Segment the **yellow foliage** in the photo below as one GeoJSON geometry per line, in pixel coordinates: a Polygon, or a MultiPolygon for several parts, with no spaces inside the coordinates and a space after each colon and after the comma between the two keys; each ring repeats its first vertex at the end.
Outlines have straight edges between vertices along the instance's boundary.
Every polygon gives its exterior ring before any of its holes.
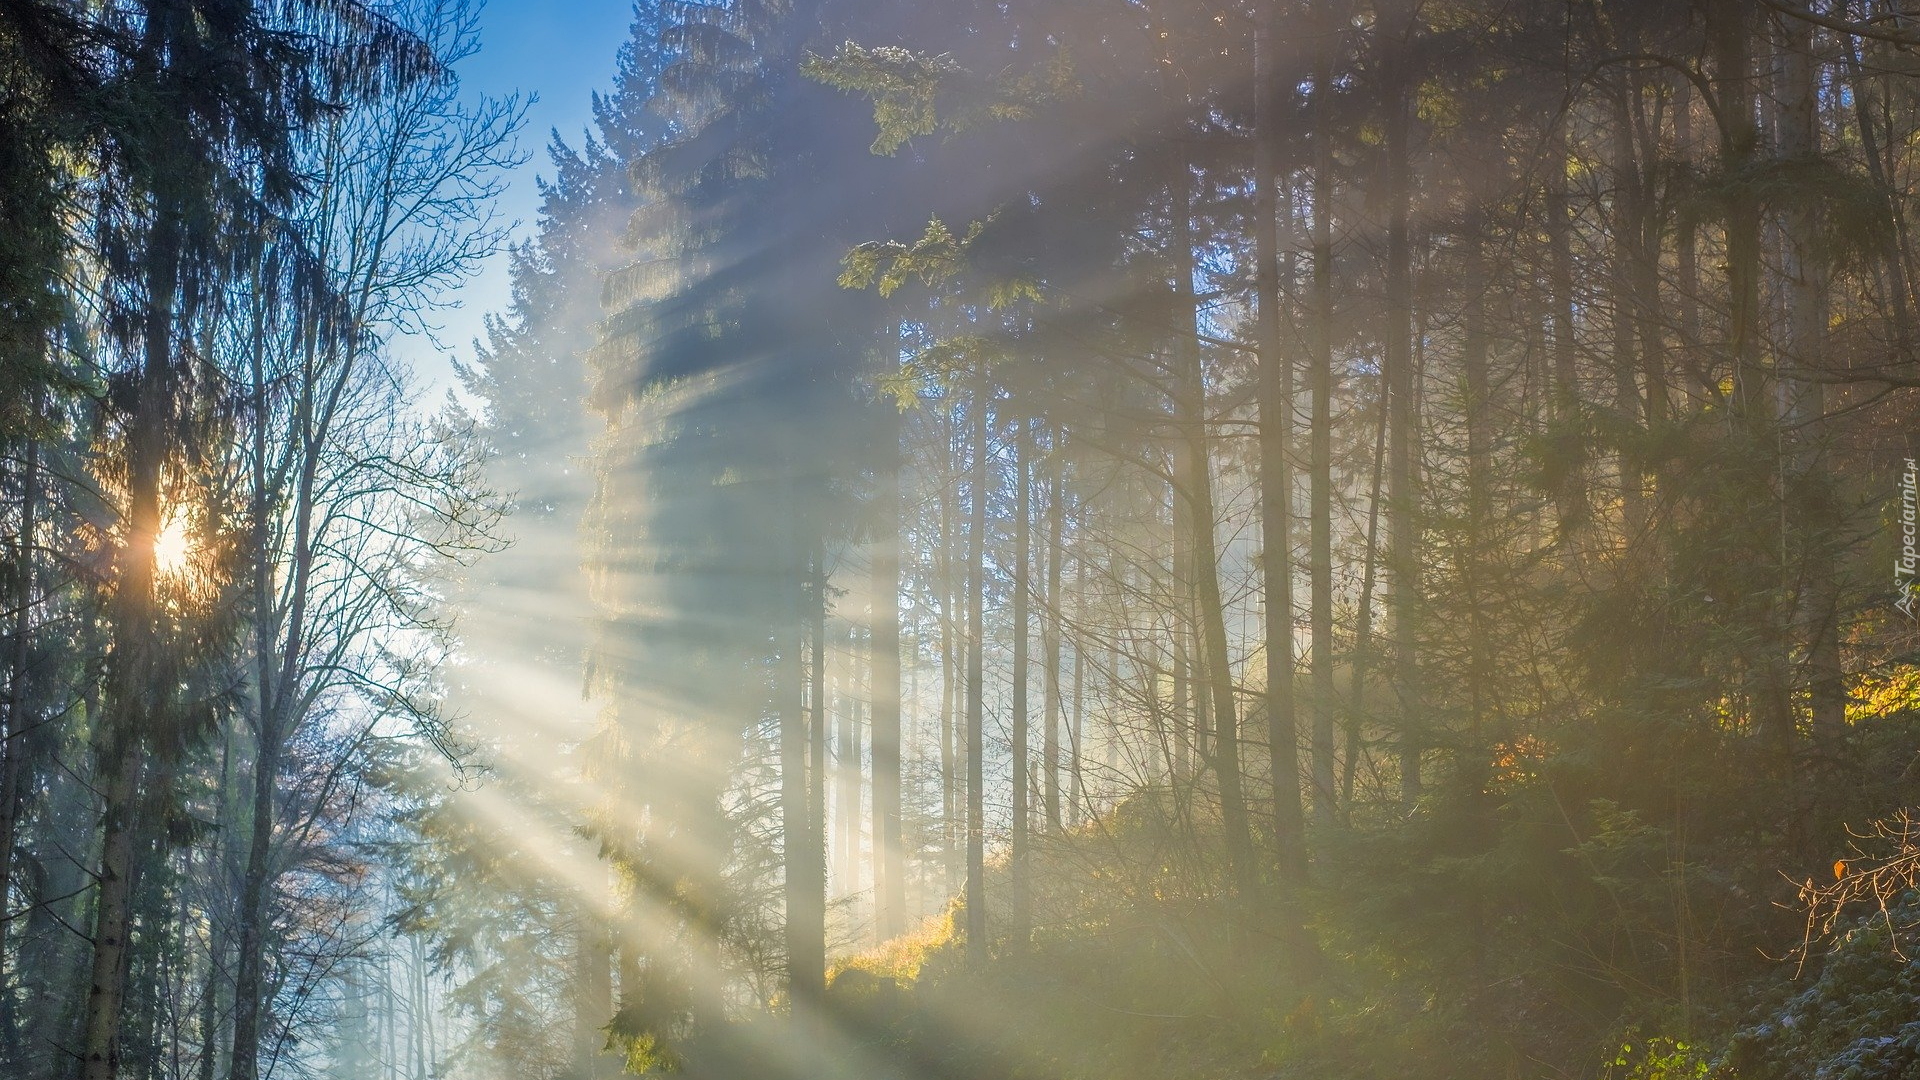
{"type": "Polygon", "coordinates": [[[930,957],[950,947],[958,941],[957,906],[951,905],[943,912],[927,917],[919,927],[867,950],[842,958],[833,964],[828,971],[829,983],[845,971],[862,971],[878,977],[892,978],[902,983],[910,982],[917,978],[924,962],[930,957]]]}
{"type": "Polygon", "coordinates": [[[1920,665],[1899,665],[1882,674],[1864,673],[1854,678],[1850,687],[1846,712],[1848,722],[1855,724],[1868,720],[1881,719],[1903,712],[1920,710],[1920,665]]]}

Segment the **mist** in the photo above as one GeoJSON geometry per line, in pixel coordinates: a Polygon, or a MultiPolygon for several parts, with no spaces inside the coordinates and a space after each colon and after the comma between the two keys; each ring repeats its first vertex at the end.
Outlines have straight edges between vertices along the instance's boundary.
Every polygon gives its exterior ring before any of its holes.
{"type": "Polygon", "coordinates": [[[1914,1074],[1920,665],[1909,547],[1914,481],[1920,12],[1896,0],[1506,3],[1393,0],[637,0],[625,22],[505,0],[15,2],[0,17],[0,1075],[28,1080],[607,1080],[627,1074],[789,1080],[1398,1080],[1777,1080],[1914,1074]]]}

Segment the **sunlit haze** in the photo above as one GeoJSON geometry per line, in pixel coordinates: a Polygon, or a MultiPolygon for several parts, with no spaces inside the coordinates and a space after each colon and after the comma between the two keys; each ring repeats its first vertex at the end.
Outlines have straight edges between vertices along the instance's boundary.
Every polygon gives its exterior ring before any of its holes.
{"type": "Polygon", "coordinates": [[[591,0],[9,0],[0,6],[0,1079],[52,1080],[1914,1080],[1920,1062],[1920,324],[1920,0],[591,0]]]}

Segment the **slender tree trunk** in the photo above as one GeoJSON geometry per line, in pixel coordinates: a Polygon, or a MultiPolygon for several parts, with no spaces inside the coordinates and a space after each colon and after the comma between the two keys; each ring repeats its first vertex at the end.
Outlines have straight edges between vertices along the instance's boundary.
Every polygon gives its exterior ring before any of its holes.
{"type": "Polygon", "coordinates": [[[843,898],[859,893],[859,860],[861,790],[863,786],[863,755],[860,736],[860,691],[856,660],[861,654],[857,640],[857,628],[849,624],[847,638],[847,670],[839,681],[843,691],[838,697],[841,707],[835,720],[836,835],[837,839],[835,892],[843,898]]]}
{"type": "Polygon", "coordinates": [[[1238,726],[1223,599],[1220,591],[1206,414],[1206,388],[1199,347],[1196,298],[1193,292],[1193,251],[1185,166],[1173,181],[1173,276],[1179,339],[1173,344],[1176,384],[1173,400],[1181,454],[1176,468],[1188,511],[1194,567],[1194,583],[1202,634],[1201,654],[1213,724],[1212,764],[1219,787],[1220,808],[1231,881],[1242,903],[1252,900],[1257,888],[1250,823],[1243,789],[1238,726]]]}
{"type": "MultiPolygon", "coordinates": [[[[260,1073],[261,1012],[266,1006],[264,985],[265,941],[275,870],[271,851],[276,811],[274,794],[281,754],[296,718],[308,596],[313,563],[313,515],[325,421],[316,412],[316,387],[310,379],[301,384],[295,421],[300,449],[299,468],[290,497],[295,514],[290,559],[290,597],[283,623],[274,595],[276,577],[284,568],[275,565],[270,548],[271,520],[280,499],[270,489],[268,381],[260,360],[266,349],[260,314],[255,316],[251,373],[254,436],[251,461],[254,630],[257,752],[255,756],[248,853],[241,889],[235,983],[234,1035],[230,1080],[256,1080],[260,1073]]],[[[313,371],[316,334],[304,334],[308,372],[313,371]]]]}
{"type": "Polygon", "coordinates": [[[263,707],[259,718],[258,747],[254,762],[248,861],[243,879],[239,915],[240,927],[235,989],[234,1044],[229,1076],[234,1080],[257,1080],[261,1016],[265,1006],[263,990],[265,922],[267,915],[275,790],[282,741],[278,724],[268,707],[263,707]]]}
{"type": "Polygon", "coordinates": [[[84,1016],[80,1080],[115,1080],[119,1062],[119,1040],[128,968],[141,780],[147,758],[146,731],[165,707],[164,693],[149,677],[160,644],[155,619],[155,543],[162,527],[161,474],[167,453],[167,412],[176,390],[173,369],[173,313],[179,245],[178,224],[170,207],[160,208],[150,237],[141,390],[130,417],[128,438],[127,529],[112,606],[114,618],[106,712],[99,736],[104,829],[96,898],[91,977],[84,1016]]]}
{"type": "MultiPolygon", "coordinates": [[[[1635,348],[1633,266],[1643,227],[1640,216],[1644,208],[1636,161],[1631,113],[1636,86],[1623,74],[1615,88],[1614,160],[1613,239],[1609,275],[1614,403],[1619,423],[1631,431],[1642,423],[1641,397],[1637,378],[1638,356],[1635,348]]],[[[1618,454],[1617,467],[1625,550],[1636,550],[1645,527],[1644,484],[1639,458],[1630,450],[1624,449],[1618,454]]]]}
{"type": "Polygon", "coordinates": [[[807,977],[810,995],[823,992],[826,961],[825,927],[828,881],[827,783],[830,773],[828,742],[832,729],[831,694],[828,679],[828,586],[824,537],[816,526],[809,539],[808,648],[809,666],[807,684],[810,707],[806,764],[807,856],[803,869],[806,875],[807,918],[805,959],[809,966],[807,977]]]}
{"type": "MultiPolygon", "coordinates": [[[[1677,331],[1683,367],[1698,386],[1708,381],[1696,373],[1700,341],[1697,229],[1690,215],[1683,215],[1675,230],[1677,331]]],[[[1682,75],[1674,78],[1675,91],[1674,124],[1675,153],[1682,163],[1691,166],[1696,157],[1693,134],[1693,104],[1694,84],[1682,75]]],[[[1699,389],[1712,389],[1702,385],[1699,389]]]]}
{"type": "Polygon", "coordinates": [[[884,412],[878,443],[882,454],[877,473],[875,544],[872,565],[873,617],[869,641],[872,688],[873,846],[877,937],[882,942],[906,932],[905,849],[902,832],[901,743],[902,719],[899,594],[900,588],[900,411],[888,400],[878,405],[884,412]]]}
{"type": "Polygon", "coordinates": [[[1425,736],[1417,654],[1420,571],[1418,558],[1419,512],[1417,438],[1414,398],[1412,251],[1411,246],[1410,99],[1413,75],[1405,71],[1415,15],[1407,0],[1395,0],[1392,20],[1383,20],[1382,32],[1398,38],[1388,46],[1394,57],[1385,99],[1385,178],[1387,211],[1386,306],[1384,365],[1388,382],[1390,547],[1391,589],[1389,596],[1393,622],[1394,682],[1398,698],[1397,721],[1403,802],[1411,807],[1422,794],[1421,760],[1425,736]]]}
{"type": "MultiPolygon", "coordinates": [[[[1726,265],[1729,293],[1728,349],[1735,381],[1736,406],[1748,419],[1759,419],[1771,412],[1771,387],[1760,365],[1759,315],[1760,293],[1760,207],[1748,184],[1735,183],[1727,193],[1726,265]]],[[[1753,31],[1751,6],[1738,0],[1709,0],[1707,11],[1709,46],[1715,63],[1715,87],[1719,103],[1722,168],[1730,176],[1744,176],[1757,158],[1759,138],[1750,52],[1753,31]]]]}
{"type": "MultiPolygon", "coordinates": [[[[1838,585],[1831,534],[1832,515],[1827,506],[1822,423],[1825,411],[1824,386],[1816,377],[1825,365],[1829,272],[1818,251],[1819,216],[1813,207],[1801,205],[1789,209],[1785,221],[1788,340],[1783,361],[1790,450],[1786,488],[1802,571],[1797,635],[1805,652],[1816,760],[1826,760],[1844,729],[1847,695],[1839,645],[1838,585]]],[[[1800,20],[1782,17],[1783,40],[1778,147],[1785,160],[1813,160],[1819,155],[1818,72],[1810,25],[1800,20]]],[[[1812,777],[1819,808],[1814,826],[1823,832],[1833,828],[1827,784],[1812,777]]]]}
{"type": "MultiPolygon", "coordinates": [[[[1754,37],[1753,6],[1738,0],[1711,0],[1706,9],[1708,45],[1714,62],[1715,89],[1719,103],[1722,169],[1727,176],[1741,178],[1730,186],[1726,199],[1726,272],[1729,299],[1728,354],[1734,381],[1733,411],[1750,454],[1777,453],[1776,386],[1764,365],[1761,346],[1761,207],[1756,193],[1746,181],[1758,157],[1759,139],[1751,49],[1754,37]]],[[[1785,765],[1793,727],[1790,680],[1787,673],[1780,612],[1761,609],[1755,686],[1757,727],[1778,765],[1785,765]]],[[[1760,543],[1756,555],[1775,561],[1774,572],[1785,572],[1780,562],[1785,536],[1750,538],[1760,543]]]]}
{"type": "MultiPolygon", "coordinates": [[[[1085,662],[1084,635],[1077,635],[1073,644],[1072,698],[1068,746],[1069,788],[1067,802],[1067,824],[1071,827],[1081,824],[1085,796],[1082,762],[1084,719],[1085,662]]],[[[1075,583],[1074,594],[1079,613],[1079,622],[1084,627],[1086,598],[1086,572],[1084,556],[1077,556],[1075,560],[1075,583]]]]}
{"type": "Polygon", "coordinates": [[[1017,951],[1023,951],[1031,934],[1029,762],[1029,626],[1031,614],[1031,481],[1032,421],[1024,418],[1015,422],[1015,568],[1013,602],[1011,821],[1009,929],[1011,945],[1017,951]]]}
{"type": "Polygon", "coordinates": [[[1042,760],[1043,774],[1043,799],[1046,827],[1051,832],[1058,833],[1062,826],[1060,775],[1061,761],[1060,727],[1063,721],[1063,697],[1061,679],[1062,622],[1065,599],[1061,591],[1062,579],[1064,515],[1059,436],[1056,430],[1050,467],[1047,515],[1046,590],[1046,607],[1042,614],[1045,711],[1042,760]]]}
{"type": "Polygon", "coordinates": [[[409,1037],[413,1080],[428,1080],[428,1059],[426,1037],[426,1004],[424,960],[421,938],[417,935],[410,935],[411,949],[408,967],[409,1037]]]}
{"type": "Polygon", "coordinates": [[[1575,334],[1575,301],[1567,177],[1568,149],[1565,117],[1550,132],[1545,205],[1549,251],[1549,319],[1551,326],[1553,366],[1553,416],[1559,431],[1558,463],[1564,474],[1554,487],[1555,513],[1561,543],[1568,545],[1577,560],[1580,553],[1580,533],[1585,520],[1587,495],[1584,484],[1584,445],[1578,433],[1580,401],[1575,334]]]}
{"type": "MultiPolygon", "coordinates": [[[[221,969],[219,935],[213,930],[215,914],[207,912],[206,975],[199,996],[199,1049],[196,1075],[199,1080],[213,1080],[217,1073],[220,1024],[219,992],[221,969]]],[[[219,854],[209,849],[206,860],[206,882],[210,885],[218,880],[219,854]]],[[[223,789],[217,798],[216,821],[223,819],[225,798],[223,789]]],[[[225,753],[223,749],[223,775],[225,771],[225,753]]],[[[349,980],[348,989],[352,989],[354,984],[349,980]]]]}
{"type": "MultiPolygon", "coordinates": [[[[939,720],[942,861],[945,893],[953,894],[961,885],[959,840],[955,825],[961,824],[958,775],[958,754],[959,670],[963,645],[958,641],[961,617],[954,611],[960,592],[954,588],[953,572],[956,539],[952,523],[957,477],[940,493],[940,543],[936,556],[940,597],[941,671],[942,691],[939,720]]],[[[957,460],[957,448],[949,438],[948,460],[957,460]]]]}
{"type": "MultiPolygon", "coordinates": [[[[1468,642],[1467,673],[1469,728],[1466,761],[1461,764],[1462,774],[1477,782],[1486,764],[1484,732],[1495,673],[1481,569],[1496,555],[1487,533],[1492,517],[1493,441],[1489,363],[1490,341],[1486,294],[1491,285],[1486,256],[1486,223],[1477,209],[1469,214],[1462,243],[1465,257],[1464,283],[1469,292],[1463,313],[1462,369],[1465,377],[1467,445],[1467,536],[1461,574],[1467,617],[1468,642]]],[[[1485,784],[1476,782],[1471,790],[1484,792],[1485,784]]]]}
{"type": "MultiPolygon", "coordinates": [[[[1279,38],[1270,16],[1260,25],[1256,47],[1256,119],[1259,168],[1256,177],[1257,330],[1259,335],[1261,576],[1269,759],[1274,802],[1276,881],[1280,897],[1289,897],[1304,880],[1307,864],[1294,684],[1293,495],[1294,481],[1289,452],[1293,437],[1294,367],[1284,348],[1280,307],[1282,293],[1278,235],[1282,210],[1279,115],[1283,106],[1275,56],[1279,38]]],[[[1288,938],[1298,935],[1297,912],[1287,902],[1282,913],[1288,938]]],[[[1316,737],[1322,702],[1312,703],[1316,737]]]]}
{"type": "Polygon", "coordinates": [[[966,742],[966,856],[965,945],[968,962],[976,968],[984,966],[987,956],[987,921],[984,873],[984,612],[985,598],[984,577],[990,483],[988,410],[990,406],[990,382],[983,360],[976,375],[973,405],[973,472],[969,545],[968,604],[965,738],[966,742]]]}
{"type": "Polygon", "coordinates": [[[1336,696],[1334,683],[1332,513],[1332,412],[1334,309],[1333,280],[1332,204],[1335,187],[1333,150],[1332,85],[1329,42],[1317,54],[1314,78],[1314,162],[1311,227],[1313,299],[1310,387],[1311,401],[1309,464],[1309,549],[1312,694],[1312,779],[1316,819],[1325,826],[1335,818],[1334,739],[1336,696]]]}
{"type": "MultiPolygon", "coordinates": [[[[809,560],[800,537],[803,527],[794,523],[793,573],[787,585],[794,604],[783,633],[778,681],[781,746],[781,800],[784,843],[787,971],[789,995],[795,1017],[800,1019],[818,1001],[824,972],[824,889],[815,887],[823,873],[815,839],[820,827],[813,814],[809,761],[811,730],[805,700],[806,675],[805,638],[811,619],[811,586],[805,569],[809,560]]],[[[630,984],[623,968],[622,978],[623,996],[629,1008],[639,1003],[630,996],[638,983],[630,984]]]]}
{"type": "Polygon", "coordinates": [[[1197,715],[1191,704],[1195,699],[1192,675],[1199,650],[1193,647],[1198,618],[1191,585],[1193,561],[1187,540],[1192,530],[1185,520],[1182,501],[1176,488],[1173,494],[1170,581],[1173,620],[1170,646],[1171,658],[1171,708],[1173,716],[1173,747],[1172,781],[1176,799],[1184,798],[1192,774],[1191,751],[1205,743],[1193,735],[1208,722],[1203,715],[1197,715]]]}
{"type": "Polygon", "coordinates": [[[1352,689],[1349,696],[1342,781],[1342,801],[1350,807],[1353,799],[1359,759],[1363,750],[1363,724],[1366,714],[1366,693],[1373,646],[1372,631],[1379,563],[1379,538],[1388,411],[1383,373],[1375,411],[1375,427],[1361,591],[1359,596],[1352,666],[1352,689]]]}
{"type": "Polygon", "coordinates": [[[582,1080],[595,1080],[606,1075],[613,1059],[605,1050],[607,1039],[605,1029],[614,1016],[610,939],[591,910],[583,909],[576,913],[577,929],[575,937],[575,979],[577,990],[574,1004],[573,1073],[582,1080]]]}
{"type": "Polygon", "coordinates": [[[17,550],[16,591],[9,662],[6,730],[0,741],[0,1056],[0,1063],[13,1063],[19,1047],[12,980],[7,967],[12,912],[5,910],[6,898],[10,896],[17,820],[23,804],[21,785],[29,700],[28,687],[34,593],[37,586],[35,536],[38,527],[39,441],[28,437],[21,475],[21,524],[17,550]]]}
{"type": "MultiPolygon", "coordinates": [[[[19,971],[46,973],[35,982],[38,992],[25,998],[23,1051],[29,1066],[23,1074],[31,1080],[69,1080],[75,1074],[70,1049],[75,1045],[84,1002],[80,980],[90,973],[84,957],[91,942],[83,942],[71,929],[84,924],[86,905],[92,896],[82,891],[89,875],[86,860],[90,853],[84,850],[48,852],[40,862],[39,901],[27,910],[25,929],[18,943],[19,971]]],[[[43,825],[60,835],[87,836],[97,821],[91,789],[65,770],[48,772],[39,809],[43,825]]],[[[80,691],[80,704],[87,716],[99,715],[101,687],[98,680],[89,680],[80,691]]]]}

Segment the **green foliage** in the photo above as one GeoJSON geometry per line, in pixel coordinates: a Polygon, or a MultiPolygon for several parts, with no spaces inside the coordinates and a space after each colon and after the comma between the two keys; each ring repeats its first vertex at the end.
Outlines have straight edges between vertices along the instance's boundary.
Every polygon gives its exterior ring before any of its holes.
{"type": "Polygon", "coordinates": [[[802,72],[809,77],[844,91],[862,94],[872,100],[877,135],[870,149],[877,155],[891,155],[914,136],[930,134],[937,129],[936,101],[947,85],[965,72],[949,55],[922,56],[904,48],[885,46],[868,49],[850,41],[842,45],[831,59],[811,54],[803,61],[802,72]]]}
{"type": "MultiPolygon", "coordinates": [[[[930,220],[922,236],[910,244],[890,240],[861,242],[845,254],[838,282],[841,287],[856,290],[875,288],[881,297],[889,297],[914,279],[930,290],[955,295],[961,302],[976,301],[998,311],[1022,302],[1038,303],[1044,299],[1039,283],[1024,275],[982,275],[972,257],[992,219],[970,223],[964,236],[958,237],[938,218],[930,220]]],[[[949,350],[966,347],[956,343],[949,350]]],[[[968,338],[976,344],[983,339],[968,338]]]]}
{"type": "Polygon", "coordinates": [[[829,58],[808,54],[800,68],[807,77],[845,91],[860,94],[871,100],[877,134],[870,148],[875,155],[893,155],[912,138],[944,129],[954,135],[996,122],[1030,120],[1045,106],[1071,98],[1082,91],[1067,49],[1056,49],[1046,61],[1028,70],[1003,72],[983,79],[966,69],[947,54],[927,55],[896,46],[866,47],[847,41],[829,58]]]}
{"type": "Polygon", "coordinates": [[[900,287],[916,277],[928,288],[947,285],[966,270],[966,248],[978,240],[984,227],[982,222],[971,223],[963,240],[957,237],[938,218],[930,220],[922,236],[911,245],[895,241],[869,241],[856,246],[846,254],[838,281],[841,287],[851,289],[876,288],[882,297],[889,297],[900,287]]]}
{"type": "MultiPolygon", "coordinates": [[[[1801,990],[1784,987],[1775,993],[1784,1000],[1766,1010],[1734,1036],[1730,1056],[1740,1080],[1895,1080],[1920,1074],[1920,963],[1896,950],[1883,917],[1876,913],[1860,917],[1820,961],[1817,976],[1801,990]]],[[[1920,914],[1920,895],[1909,893],[1893,906],[1891,918],[1909,926],[1920,914]]]]}
{"type": "Polygon", "coordinates": [[[1715,1065],[1698,1048],[1684,1041],[1658,1036],[1642,1040],[1625,1042],[1608,1065],[1607,1080],[1704,1080],[1712,1074],[1715,1065]]]}

